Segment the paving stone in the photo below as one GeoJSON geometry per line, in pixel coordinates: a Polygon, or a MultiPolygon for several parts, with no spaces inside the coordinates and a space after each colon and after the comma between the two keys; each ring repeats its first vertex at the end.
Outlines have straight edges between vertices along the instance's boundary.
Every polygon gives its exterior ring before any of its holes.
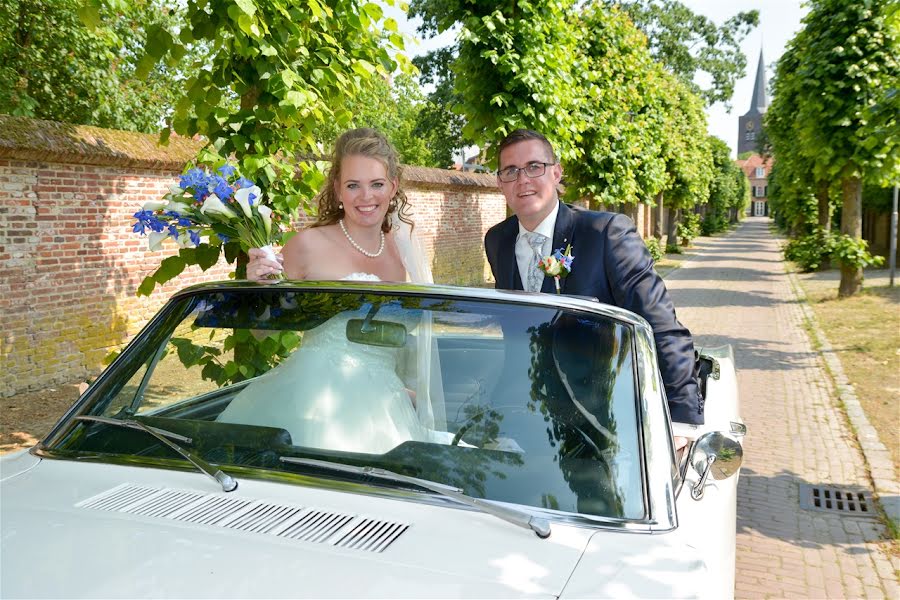
{"type": "MultiPolygon", "coordinates": [[[[682,322],[693,332],[697,346],[731,344],[735,352],[742,412],[749,431],[744,441],[745,458],[738,490],[737,573],[744,573],[735,588],[737,598],[800,596],[845,598],[868,596],[877,587],[884,593],[898,588],[896,569],[880,549],[885,530],[879,521],[805,511],[799,507],[799,484],[857,486],[871,490],[867,463],[840,407],[824,362],[807,336],[805,305],[797,301],[790,277],[785,272],[779,245],[782,241],[769,231],[769,219],[748,217],[731,235],[699,240],[697,254],[665,279],[682,322]],[[779,582],[765,576],[776,570],[779,582]]],[[[875,454],[878,474],[891,464],[875,454]]]]}

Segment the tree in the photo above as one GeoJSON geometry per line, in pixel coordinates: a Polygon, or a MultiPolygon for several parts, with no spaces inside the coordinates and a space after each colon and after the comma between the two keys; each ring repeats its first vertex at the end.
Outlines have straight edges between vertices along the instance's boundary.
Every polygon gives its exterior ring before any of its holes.
{"type": "Polygon", "coordinates": [[[759,23],[759,12],[755,10],[738,13],[719,27],[705,16],[696,14],[678,0],[631,0],[621,3],[615,0],[608,0],[608,5],[620,4],[640,29],[647,35],[652,55],[686,83],[696,89],[708,105],[722,101],[729,109],[735,83],[745,73],[746,59],[740,45],[745,36],[759,23]],[[699,73],[712,80],[704,90],[695,84],[695,78],[699,73]]]}
{"type": "MultiPolygon", "coordinates": [[[[359,0],[217,0],[214,5],[205,0],[188,0],[185,9],[185,28],[173,32],[160,25],[148,28],[146,52],[138,62],[136,77],[144,77],[161,61],[180,61],[198,46],[208,47],[207,57],[186,67],[187,78],[180,86],[181,95],[171,119],[171,129],[183,136],[201,135],[209,141],[197,160],[208,163],[220,163],[233,156],[242,174],[262,187],[276,214],[288,219],[301,207],[308,207],[324,176],[311,158],[321,156],[323,148],[316,134],[332,121],[343,127],[353,119],[348,100],[359,94],[368,79],[390,75],[399,66],[409,69],[408,60],[401,54],[391,55],[390,51],[403,49],[403,39],[393,18],[384,19],[380,5],[359,0]]],[[[141,285],[140,293],[151,293],[154,282],[162,283],[178,275],[187,264],[214,265],[222,251],[230,262],[241,255],[238,243],[213,239],[200,245],[194,253],[182,251],[177,257],[171,257],[141,285]]],[[[119,0],[95,0],[94,9],[119,0]]],[[[167,128],[160,137],[164,142],[170,133],[167,128]]],[[[242,260],[238,262],[238,276],[242,276],[242,260]]]]}
{"type": "Polygon", "coordinates": [[[419,132],[420,113],[429,106],[414,78],[407,73],[399,73],[392,77],[373,77],[366,81],[359,94],[347,100],[345,108],[353,114],[352,120],[342,127],[335,122],[326,123],[317,133],[317,138],[329,146],[347,127],[372,127],[384,133],[396,148],[403,164],[425,166],[447,166],[437,162],[432,151],[433,138],[419,132]]]}
{"type": "Polygon", "coordinates": [[[676,251],[677,227],[683,211],[705,202],[709,197],[709,186],[713,176],[712,153],[709,147],[706,119],[702,101],[685,83],[673,76],[668,76],[662,96],[665,100],[664,113],[667,117],[666,127],[668,134],[664,139],[663,150],[668,180],[665,190],[665,200],[668,212],[667,227],[667,246],[676,251]]]}
{"type": "Polygon", "coordinates": [[[665,75],[651,57],[643,34],[633,26],[627,16],[617,9],[595,5],[582,12],[581,25],[585,33],[581,48],[587,76],[582,85],[587,100],[583,103],[585,130],[580,134],[584,157],[566,164],[566,195],[571,198],[589,197],[595,202],[610,206],[657,201],[667,182],[665,161],[662,152],[663,139],[667,135],[661,84],[665,75]]]}
{"type": "Polygon", "coordinates": [[[701,226],[702,234],[707,235],[726,230],[729,224],[737,221],[746,201],[749,192],[747,180],[742,170],[730,159],[730,148],[726,142],[714,136],[709,136],[708,140],[712,156],[712,169],[713,173],[709,188],[709,197],[701,226]]]}
{"type": "Polygon", "coordinates": [[[165,0],[135,0],[97,8],[86,25],[79,14],[84,3],[76,0],[57,0],[50,2],[31,0],[0,0],[0,26],[7,34],[0,38],[0,76],[6,84],[0,88],[0,112],[71,123],[146,132],[157,132],[179,95],[176,81],[181,75],[178,62],[157,65],[142,79],[135,77],[138,61],[148,41],[148,32],[155,27],[174,28],[182,23],[180,11],[168,8],[165,0]]]}
{"type": "Polygon", "coordinates": [[[804,20],[805,28],[789,43],[789,51],[796,56],[796,70],[781,72],[780,77],[787,79],[782,85],[796,91],[796,110],[792,128],[796,132],[795,151],[811,161],[816,180],[837,181],[842,189],[841,232],[834,254],[841,265],[840,297],[852,296],[861,288],[862,267],[872,262],[861,236],[861,192],[863,183],[886,184],[900,180],[900,92],[900,32],[896,23],[888,20],[897,18],[886,3],[872,0],[815,0],[804,20]]]}
{"type": "Polygon", "coordinates": [[[454,89],[460,102],[453,109],[466,118],[463,133],[464,141],[485,147],[489,157],[493,151],[492,144],[516,128],[525,127],[539,130],[548,135],[562,159],[574,159],[581,155],[578,136],[582,128],[580,104],[584,96],[581,85],[585,75],[578,60],[579,33],[572,20],[574,0],[515,1],[504,5],[489,3],[473,3],[467,0],[413,0],[410,15],[422,17],[428,27],[439,33],[456,25],[460,26],[458,53],[453,63],[454,89]]]}
{"type": "Polygon", "coordinates": [[[454,89],[454,81],[452,73],[452,65],[458,47],[454,45],[439,49],[413,59],[413,64],[420,70],[419,80],[422,85],[432,86],[433,90],[428,94],[427,103],[418,114],[416,132],[429,140],[435,166],[447,167],[453,164],[456,153],[463,151],[464,145],[462,131],[464,124],[462,116],[453,111],[453,107],[460,103],[461,99],[454,89]]]}

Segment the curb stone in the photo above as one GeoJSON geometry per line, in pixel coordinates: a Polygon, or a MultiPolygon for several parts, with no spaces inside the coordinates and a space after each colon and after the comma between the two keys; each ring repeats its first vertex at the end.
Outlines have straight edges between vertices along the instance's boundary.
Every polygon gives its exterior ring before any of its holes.
{"type": "Polygon", "coordinates": [[[820,327],[809,305],[807,297],[795,273],[786,269],[793,293],[807,323],[818,353],[825,363],[826,369],[834,380],[834,386],[846,415],[856,436],[869,470],[877,500],[896,529],[900,529],[900,484],[894,479],[891,455],[879,439],[877,432],[866,417],[852,385],[846,376],[841,364],[825,334],[820,327]]]}

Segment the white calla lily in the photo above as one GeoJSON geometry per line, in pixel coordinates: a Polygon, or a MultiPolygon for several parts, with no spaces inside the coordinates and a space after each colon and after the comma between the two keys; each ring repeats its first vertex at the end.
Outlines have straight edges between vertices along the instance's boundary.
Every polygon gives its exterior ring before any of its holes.
{"type": "Polygon", "coordinates": [[[175,199],[171,199],[165,207],[166,211],[176,212],[181,215],[185,214],[190,210],[190,205],[186,203],[179,201],[175,199]]]}
{"type": "Polygon", "coordinates": [[[165,231],[161,232],[150,232],[148,235],[148,249],[151,251],[157,251],[161,249],[164,241],[168,236],[169,238],[169,233],[165,231]]]}
{"type": "Polygon", "coordinates": [[[251,186],[253,187],[239,189],[234,194],[235,199],[240,206],[244,213],[248,218],[252,218],[252,211],[249,197],[252,193],[254,197],[253,202],[258,204],[261,199],[261,189],[257,186],[251,186]]]}
{"type": "Polygon", "coordinates": [[[143,204],[142,210],[147,211],[155,212],[165,207],[167,203],[163,201],[149,201],[143,204]]]}
{"type": "Polygon", "coordinates": [[[219,214],[230,219],[235,218],[237,215],[220,200],[216,194],[210,194],[203,203],[200,210],[202,214],[212,213],[210,214],[219,214]]]}
{"type": "Polygon", "coordinates": [[[263,221],[266,231],[267,236],[271,236],[272,228],[272,209],[265,205],[260,204],[256,207],[258,212],[263,221]]]}
{"type": "Polygon", "coordinates": [[[169,189],[170,194],[173,196],[183,196],[185,192],[181,187],[179,184],[173,184],[169,189]]]}

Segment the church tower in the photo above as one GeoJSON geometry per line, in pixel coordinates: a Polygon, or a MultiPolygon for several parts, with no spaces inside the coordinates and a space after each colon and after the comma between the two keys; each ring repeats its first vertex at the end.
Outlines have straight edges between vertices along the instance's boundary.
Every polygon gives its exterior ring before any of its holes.
{"type": "Polygon", "coordinates": [[[755,83],[749,111],[739,118],[739,126],[737,151],[739,155],[745,152],[757,152],[757,145],[762,126],[762,118],[767,109],[768,103],[766,87],[765,65],[761,48],[760,52],[755,83]]]}

